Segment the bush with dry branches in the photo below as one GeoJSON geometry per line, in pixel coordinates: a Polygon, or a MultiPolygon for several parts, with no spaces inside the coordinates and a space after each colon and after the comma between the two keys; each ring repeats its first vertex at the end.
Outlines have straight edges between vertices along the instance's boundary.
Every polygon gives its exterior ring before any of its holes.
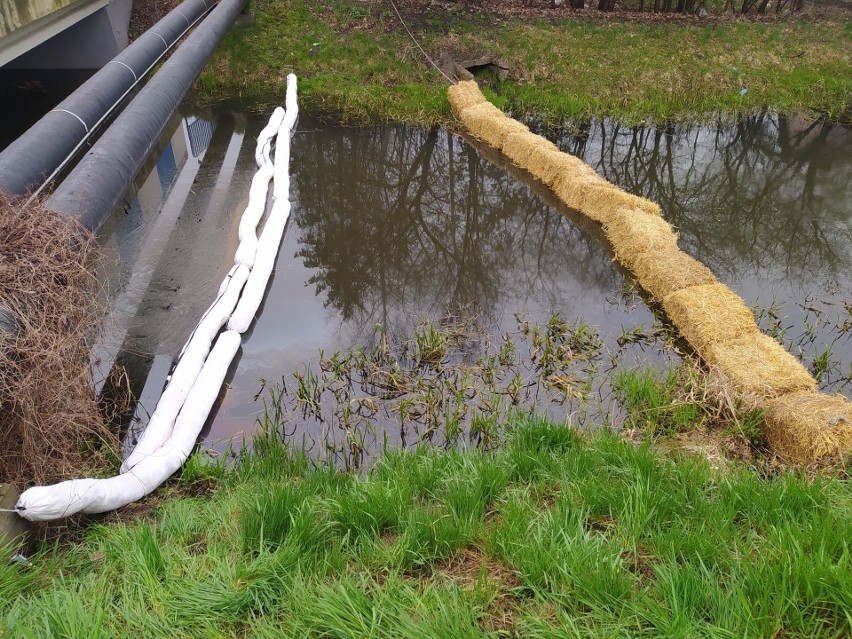
{"type": "Polygon", "coordinates": [[[21,485],[49,482],[105,468],[118,439],[105,424],[94,391],[90,362],[91,340],[102,323],[104,310],[94,269],[100,251],[94,237],[73,218],[47,210],[42,199],[25,205],[0,191],[0,307],[6,320],[0,323],[0,480],[21,485]]]}

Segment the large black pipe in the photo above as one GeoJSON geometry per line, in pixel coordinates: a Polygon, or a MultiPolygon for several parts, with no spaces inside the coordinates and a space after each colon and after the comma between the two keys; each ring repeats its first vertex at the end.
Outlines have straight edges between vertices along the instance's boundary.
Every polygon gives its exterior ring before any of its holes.
{"type": "Polygon", "coordinates": [[[39,187],[72,153],[93,128],[113,106],[187,30],[201,16],[214,4],[216,0],[185,0],[101,69],[14,142],[0,153],[0,189],[14,195],[23,195],[39,187]]]}
{"type": "Polygon", "coordinates": [[[221,0],[219,4],[169,59],[132,101],[56,190],[47,203],[48,208],[58,212],[77,216],[85,227],[97,231],[113,212],[193,82],[198,76],[221,39],[245,5],[248,0],[221,0]]]}

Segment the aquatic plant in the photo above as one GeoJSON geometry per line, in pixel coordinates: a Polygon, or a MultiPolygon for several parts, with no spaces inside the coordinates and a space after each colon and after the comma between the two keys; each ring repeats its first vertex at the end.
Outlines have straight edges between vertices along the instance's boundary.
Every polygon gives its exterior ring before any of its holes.
{"type": "Polygon", "coordinates": [[[380,326],[373,348],[354,347],[344,352],[320,353],[316,373],[310,365],[285,377],[281,384],[265,384],[258,396],[263,400],[261,430],[279,433],[316,432],[311,423],[322,431],[312,438],[319,453],[338,459],[347,470],[357,468],[381,446],[389,445],[390,432],[401,445],[430,441],[448,448],[472,444],[487,449],[500,443],[501,425],[510,411],[530,411],[558,406],[562,414],[574,413],[581,422],[605,347],[596,329],[579,320],[570,324],[555,313],[544,326],[519,319],[517,332],[504,333],[497,343],[478,326],[476,319],[455,310],[437,322],[426,320],[414,327],[412,334],[393,343],[380,326]]]}

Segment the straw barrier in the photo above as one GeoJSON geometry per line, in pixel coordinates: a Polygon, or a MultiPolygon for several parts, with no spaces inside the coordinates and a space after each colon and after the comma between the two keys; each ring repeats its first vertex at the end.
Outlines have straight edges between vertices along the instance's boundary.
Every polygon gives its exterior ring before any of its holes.
{"type": "Polygon", "coordinates": [[[768,443],[775,450],[784,451],[791,460],[800,464],[809,464],[817,460],[829,460],[852,450],[852,403],[840,396],[831,396],[811,391],[783,395],[774,400],[765,403],[765,432],[768,443]]]}
{"type": "Polygon", "coordinates": [[[764,410],[766,438],[777,455],[802,465],[837,462],[852,452],[852,403],[840,396],[830,396],[816,392],[816,382],[804,367],[776,341],[760,332],[752,312],[738,295],[716,280],[709,268],[680,250],[675,230],[662,218],[659,206],[649,200],[627,193],[604,179],[580,159],[558,150],[556,146],[509,117],[485,99],[474,81],[463,81],[449,87],[448,96],[453,112],[470,133],[503,153],[512,162],[549,187],[561,202],[601,225],[618,261],[634,273],[640,285],[661,305],[676,328],[714,372],[720,374],[746,404],[764,410]]]}
{"type": "Polygon", "coordinates": [[[662,301],[663,308],[671,321],[679,330],[681,334],[699,354],[705,355],[709,347],[715,344],[729,342],[746,338],[756,338],[760,333],[751,310],[747,307],[740,297],[724,285],[716,283],[685,288],[669,294],[662,301]]]}
{"type": "MultiPolygon", "coordinates": [[[[635,266],[635,260],[642,255],[652,252],[673,254],[679,252],[677,245],[677,235],[669,224],[661,217],[650,214],[641,209],[630,207],[622,204],[619,208],[614,210],[607,220],[602,211],[596,212],[596,216],[588,215],[593,219],[601,218],[605,235],[614,247],[616,256],[624,265],[633,270],[635,266]]],[[[614,193],[610,199],[616,201],[614,193]]]]}

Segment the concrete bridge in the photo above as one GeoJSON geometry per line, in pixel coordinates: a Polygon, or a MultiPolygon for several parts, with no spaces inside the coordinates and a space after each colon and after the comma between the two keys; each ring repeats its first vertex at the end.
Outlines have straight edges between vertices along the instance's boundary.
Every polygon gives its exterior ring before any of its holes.
{"type": "Polygon", "coordinates": [[[98,69],[127,46],[127,32],[132,0],[0,0],[0,67],[13,68],[98,69]]]}

